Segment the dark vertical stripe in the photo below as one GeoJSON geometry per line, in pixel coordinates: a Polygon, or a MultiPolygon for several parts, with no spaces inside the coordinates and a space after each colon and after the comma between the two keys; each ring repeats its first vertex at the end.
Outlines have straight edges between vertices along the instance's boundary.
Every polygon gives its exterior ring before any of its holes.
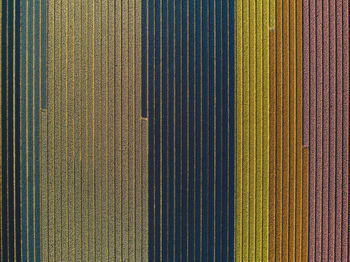
{"type": "Polygon", "coordinates": [[[188,107],[187,103],[188,95],[187,93],[188,89],[188,81],[187,83],[188,75],[188,67],[187,62],[188,56],[187,49],[187,26],[188,22],[187,20],[188,16],[187,11],[187,1],[182,1],[181,14],[181,36],[181,57],[181,121],[181,178],[181,225],[182,257],[182,261],[187,261],[188,247],[188,210],[187,205],[188,195],[187,180],[188,176],[187,165],[188,157],[187,150],[187,130],[188,124],[187,113],[188,107]]]}
{"type": "Polygon", "coordinates": [[[28,128],[27,126],[28,133],[27,137],[28,141],[28,174],[27,172],[28,180],[27,179],[28,187],[27,197],[28,201],[28,229],[29,239],[28,243],[29,257],[29,261],[34,261],[34,197],[33,193],[34,181],[34,170],[35,166],[34,151],[33,152],[34,146],[34,101],[33,92],[35,87],[34,84],[34,59],[33,55],[34,47],[34,15],[33,10],[34,4],[33,0],[30,0],[28,8],[28,72],[28,105],[27,103],[28,110],[27,114],[28,120],[28,128]]]}
{"type": "Polygon", "coordinates": [[[215,247],[215,261],[222,261],[222,251],[221,249],[222,245],[221,241],[222,241],[222,197],[222,148],[222,92],[223,85],[222,72],[222,0],[216,0],[215,3],[215,33],[216,41],[215,45],[216,59],[215,58],[216,63],[215,67],[216,72],[215,93],[216,93],[215,100],[215,106],[212,108],[215,108],[216,120],[216,130],[215,134],[216,144],[216,164],[215,189],[215,247]]]}
{"type": "Polygon", "coordinates": [[[209,20],[208,18],[209,14],[208,1],[202,1],[201,15],[202,25],[202,51],[201,55],[202,85],[202,119],[201,123],[202,127],[202,173],[202,247],[202,257],[203,261],[209,261],[209,171],[209,153],[208,155],[209,147],[209,87],[209,59],[208,55],[209,41],[209,20]]]}
{"type": "Polygon", "coordinates": [[[154,128],[155,146],[154,148],[155,170],[154,174],[155,202],[155,261],[159,261],[160,253],[160,244],[161,240],[160,238],[161,234],[160,219],[160,203],[161,199],[160,194],[161,187],[160,182],[160,161],[157,160],[160,159],[160,142],[161,130],[160,107],[160,89],[161,91],[160,80],[161,76],[160,71],[161,70],[160,65],[161,61],[160,59],[161,49],[160,35],[161,31],[160,18],[160,1],[155,1],[154,18],[155,33],[154,37],[154,68],[155,66],[154,75],[154,113],[154,128]]]}
{"type": "Polygon", "coordinates": [[[308,261],[309,237],[309,184],[309,148],[307,147],[303,147],[303,177],[302,181],[303,193],[302,207],[303,205],[302,214],[302,247],[302,257],[301,261],[308,261]]]}
{"type": "MultiPolygon", "coordinates": [[[[330,110],[330,121],[329,126],[330,130],[336,130],[336,101],[335,103],[336,95],[336,76],[335,78],[336,70],[336,51],[335,44],[336,46],[335,11],[335,5],[333,0],[330,6],[330,38],[329,36],[330,44],[330,82],[330,93],[329,98],[330,110]]],[[[336,215],[334,211],[335,209],[335,185],[336,169],[335,171],[336,163],[335,165],[336,157],[330,157],[329,170],[329,231],[329,247],[328,256],[331,261],[335,259],[335,219],[336,215]]],[[[329,156],[335,156],[336,144],[336,132],[330,132],[330,143],[329,156]]]]}
{"type": "Polygon", "coordinates": [[[3,0],[2,3],[2,41],[1,46],[2,44],[1,53],[2,51],[1,60],[1,68],[2,66],[1,74],[2,74],[1,78],[2,84],[1,82],[2,91],[1,89],[2,109],[1,107],[2,146],[1,150],[2,156],[2,204],[2,257],[3,261],[8,261],[8,240],[7,231],[8,233],[7,206],[8,202],[7,195],[7,178],[8,180],[7,171],[7,113],[7,79],[7,52],[7,1],[3,0]]]}
{"type": "Polygon", "coordinates": [[[7,69],[8,73],[7,78],[7,140],[8,138],[7,144],[8,148],[7,152],[8,161],[7,159],[8,169],[8,193],[7,191],[8,199],[8,227],[9,261],[14,259],[14,200],[13,194],[14,188],[13,180],[14,176],[13,162],[14,164],[13,153],[14,145],[13,141],[14,135],[13,128],[14,121],[13,123],[14,106],[13,102],[14,90],[13,71],[14,59],[13,54],[14,47],[13,43],[14,39],[14,26],[13,22],[14,16],[14,1],[8,1],[8,35],[7,42],[8,54],[7,69]]]}
{"type": "MultiPolygon", "coordinates": [[[[329,80],[329,17],[329,4],[327,1],[323,3],[323,58],[322,56],[323,63],[323,79],[322,98],[323,102],[322,111],[322,118],[323,123],[322,136],[323,140],[322,147],[322,202],[322,232],[329,232],[329,226],[328,207],[329,201],[328,197],[329,181],[329,140],[330,136],[329,123],[329,80]]],[[[322,241],[322,257],[328,261],[328,245],[329,243],[328,234],[323,234],[322,241]]]]}
{"type": "Polygon", "coordinates": [[[315,103],[316,113],[316,139],[315,143],[316,147],[316,160],[315,164],[316,168],[315,182],[316,194],[315,202],[316,214],[316,246],[315,244],[316,252],[316,260],[321,260],[322,256],[322,247],[321,243],[322,229],[322,195],[323,179],[322,164],[323,152],[322,147],[324,142],[322,134],[323,130],[323,113],[322,111],[324,98],[323,95],[322,88],[324,84],[323,77],[323,69],[324,63],[322,54],[323,52],[323,43],[322,20],[322,12],[323,6],[321,0],[317,0],[316,3],[316,52],[317,56],[316,63],[317,67],[316,74],[316,99],[315,103]]]}
{"type": "Polygon", "coordinates": [[[202,199],[201,189],[202,183],[202,156],[201,152],[202,148],[202,138],[203,130],[201,129],[202,121],[201,122],[202,114],[202,79],[201,75],[202,69],[201,65],[202,53],[202,27],[201,10],[202,2],[199,0],[195,1],[195,21],[194,34],[189,34],[194,37],[195,44],[194,49],[195,47],[195,61],[194,65],[195,69],[195,88],[194,86],[195,92],[195,109],[194,107],[195,113],[194,117],[195,125],[195,170],[194,177],[195,189],[195,204],[194,208],[195,212],[194,219],[195,228],[194,245],[194,261],[197,261],[201,259],[202,244],[201,235],[203,232],[201,230],[202,226],[202,216],[201,218],[202,205],[201,207],[202,199]]]}
{"type": "Polygon", "coordinates": [[[40,143],[40,105],[41,107],[40,100],[40,92],[41,88],[40,83],[40,42],[40,0],[35,0],[34,4],[35,6],[35,12],[33,17],[35,24],[34,23],[35,28],[34,43],[34,58],[33,63],[35,67],[34,75],[35,87],[34,85],[35,94],[33,104],[34,105],[33,112],[34,113],[33,118],[34,126],[33,141],[35,148],[33,152],[34,164],[33,168],[35,176],[35,182],[33,186],[35,193],[33,193],[33,197],[35,202],[35,208],[33,211],[34,221],[33,225],[34,231],[34,243],[35,261],[40,261],[40,143]]]}
{"type": "Polygon", "coordinates": [[[289,42],[290,50],[290,62],[289,60],[290,68],[290,88],[289,90],[290,94],[289,107],[290,105],[289,114],[290,139],[289,154],[289,215],[288,238],[288,261],[296,261],[296,237],[299,237],[296,233],[296,193],[297,183],[296,179],[297,149],[297,99],[296,88],[297,90],[296,79],[297,75],[296,70],[296,61],[297,57],[296,50],[296,1],[291,1],[289,6],[290,12],[290,24],[290,44],[289,42]]]}
{"type": "Polygon", "coordinates": [[[181,239],[182,233],[182,225],[181,220],[182,216],[181,203],[181,174],[182,163],[181,158],[182,154],[181,149],[181,107],[181,45],[181,29],[182,25],[181,20],[181,13],[182,1],[176,0],[175,3],[175,88],[175,153],[175,260],[182,259],[182,243],[181,239]]]}
{"type": "Polygon", "coordinates": [[[27,217],[27,211],[28,207],[26,199],[27,199],[27,175],[26,177],[27,169],[27,149],[26,138],[27,140],[26,131],[27,127],[26,122],[27,113],[26,108],[27,84],[27,67],[28,63],[27,58],[27,53],[26,49],[27,45],[27,1],[23,0],[21,4],[21,26],[22,24],[21,35],[21,90],[21,135],[21,170],[22,178],[21,176],[22,198],[21,196],[22,201],[21,218],[22,224],[21,228],[22,236],[22,260],[27,261],[28,242],[27,217]]]}
{"type": "Polygon", "coordinates": [[[196,223],[195,218],[195,193],[196,189],[195,184],[195,179],[197,176],[195,172],[195,149],[197,137],[199,133],[195,128],[195,109],[197,101],[195,99],[195,58],[196,56],[194,47],[195,45],[195,30],[194,26],[195,20],[195,8],[194,10],[195,1],[188,1],[188,50],[187,54],[188,58],[188,142],[187,146],[188,150],[188,261],[195,261],[195,233],[196,235],[195,227],[196,223]]]}
{"type": "Polygon", "coordinates": [[[20,102],[21,97],[20,92],[21,92],[20,87],[20,34],[21,31],[20,26],[21,25],[20,14],[21,9],[20,6],[20,0],[16,0],[15,5],[16,6],[15,13],[15,36],[16,34],[15,43],[15,105],[15,142],[15,159],[16,163],[15,168],[15,186],[16,184],[15,193],[15,203],[16,211],[15,209],[16,229],[16,258],[19,262],[21,258],[21,209],[20,211],[21,205],[20,192],[21,188],[20,181],[21,181],[20,164],[20,127],[20,102]]]}
{"type": "Polygon", "coordinates": [[[221,208],[221,239],[221,261],[228,261],[228,247],[227,243],[228,239],[228,211],[228,207],[227,205],[229,188],[228,173],[228,152],[229,148],[228,131],[228,115],[229,107],[228,103],[229,95],[229,89],[228,82],[229,84],[228,73],[228,15],[228,0],[223,0],[221,10],[222,14],[222,34],[218,37],[222,38],[222,47],[221,51],[222,61],[222,72],[221,76],[219,76],[222,80],[222,87],[221,112],[222,116],[221,120],[222,130],[222,145],[221,154],[222,164],[221,168],[222,172],[221,177],[222,175],[222,189],[218,191],[222,194],[221,201],[222,201],[221,208]]]}
{"type": "Polygon", "coordinates": [[[303,145],[309,145],[309,92],[310,76],[310,69],[309,65],[310,61],[310,34],[309,11],[309,0],[303,0],[303,145]]]}
{"type": "Polygon", "coordinates": [[[343,208],[342,213],[342,260],[345,261],[349,261],[349,230],[350,232],[349,225],[349,176],[350,172],[349,167],[349,69],[350,71],[349,64],[349,0],[343,0],[343,23],[342,21],[343,29],[342,28],[343,36],[343,101],[343,113],[344,111],[342,122],[343,134],[343,139],[342,143],[343,149],[343,165],[342,174],[343,174],[342,197],[343,202],[342,204],[343,208]]]}
{"type": "Polygon", "coordinates": [[[295,236],[296,241],[295,246],[296,246],[295,257],[296,261],[302,261],[303,257],[303,246],[307,241],[308,236],[303,234],[303,227],[308,227],[302,222],[306,219],[303,217],[304,211],[303,202],[307,197],[307,184],[304,189],[303,181],[307,178],[308,171],[303,169],[303,158],[305,158],[303,150],[303,48],[304,48],[302,39],[303,39],[303,18],[302,0],[298,0],[296,4],[296,39],[295,37],[296,45],[296,136],[297,134],[296,143],[296,223],[296,238],[295,236]]]}
{"type": "Polygon", "coordinates": [[[149,237],[149,261],[154,261],[155,255],[155,230],[154,199],[154,149],[154,140],[155,136],[154,131],[154,110],[153,106],[154,100],[154,52],[154,2],[150,1],[148,4],[148,22],[149,30],[148,45],[149,53],[148,55],[149,59],[148,64],[149,68],[148,77],[148,93],[149,109],[148,113],[149,119],[149,197],[149,226],[150,230],[149,237]]]}
{"type": "Polygon", "coordinates": [[[169,154],[168,158],[168,162],[169,170],[168,168],[169,190],[169,200],[168,204],[169,216],[168,214],[169,222],[169,226],[167,232],[169,236],[168,251],[168,261],[173,261],[174,256],[175,252],[174,248],[175,242],[175,214],[174,210],[175,206],[175,189],[174,191],[175,183],[174,174],[175,166],[174,162],[175,156],[174,130],[175,126],[174,118],[175,110],[175,96],[174,69],[175,53],[174,46],[175,42],[174,33],[175,33],[174,26],[174,1],[169,1],[168,11],[169,17],[168,15],[169,30],[168,34],[169,38],[168,46],[169,54],[169,86],[168,88],[169,92],[168,109],[169,107],[168,116],[168,142],[169,140],[168,149],[169,154]]]}
{"type": "Polygon", "coordinates": [[[336,217],[335,233],[336,237],[335,252],[336,252],[335,259],[337,262],[342,260],[342,194],[343,173],[342,175],[343,157],[342,145],[343,139],[343,131],[342,127],[343,113],[343,58],[342,50],[343,52],[342,39],[343,41],[342,32],[342,25],[343,21],[342,16],[342,1],[336,1],[335,5],[336,7],[336,51],[336,108],[336,176],[336,186],[335,197],[336,205],[335,209],[336,217]]]}
{"type": "Polygon", "coordinates": [[[215,128],[215,103],[214,99],[215,93],[215,33],[215,0],[209,0],[208,7],[209,32],[208,61],[209,76],[208,83],[208,93],[209,97],[208,114],[209,136],[209,147],[208,151],[209,159],[209,182],[208,186],[209,204],[208,210],[209,210],[208,217],[208,257],[209,261],[214,260],[215,254],[214,255],[215,241],[215,230],[214,232],[215,224],[215,201],[214,203],[215,184],[215,132],[214,134],[215,128]]]}
{"type": "Polygon", "coordinates": [[[282,177],[283,145],[283,127],[283,89],[283,47],[282,49],[283,41],[283,15],[282,17],[283,9],[283,1],[281,0],[276,2],[276,70],[276,171],[275,190],[276,194],[275,199],[276,208],[275,215],[276,213],[275,222],[275,261],[281,261],[283,252],[282,248],[282,224],[283,222],[282,217],[282,197],[283,193],[282,184],[283,182],[282,177]]]}
{"type": "Polygon", "coordinates": [[[269,77],[270,89],[269,87],[270,111],[269,120],[270,136],[269,149],[270,147],[269,156],[269,220],[269,261],[275,261],[275,248],[276,220],[276,167],[276,112],[277,108],[276,93],[276,38],[275,29],[271,29],[269,33],[269,59],[270,57],[269,66],[270,75],[269,77]]]}
{"type": "Polygon", "coordinates": [[[310,234],[309,257],[312,262],[315,259],[316,255],[316,205],[315,201],[316,191],[316,165],[316,142],[315,138],[316,130],[316,80],[316,68],[317,63],[316,44],[316,3],[311,1],[310,4],[310,121],[310,155],[309,159],[310,167],[309,165],[310,171],[310,185],[310,204],[309,208],[310,212],[310,234]]]}
{"type": "Polygon", "coordinates": [[[167,31],[168,22],[167,11],[168,6],[166,0],[162,0],[161,12],[162,14],[162,40],[161,38],[162,44],[162,66],[161,70],[162,78],[162,84],[161,88],[162,92],[161,100],[162,110],[161,128],[162,132],[162,175],[161,173],[162,179],[162,227],[161,229],[164,234],[162,234],[162,257],[163,261],[168,260],[168,249],[167,251],[168,243],[168,236],[166,233],[168,226],[168,213],[167,204],[170,198],[168,196],[168,168],[167,170],[168,164],[167,153],[168,155],[167,144],[168,140],[167,133],[168,109],[168,51],[168,44],[167,40],[168,36],[167,31]]]}
{"type": "Polygon", "coordinates": [[[143,117],[147,117],[147,101],[148,99],[147,88],[148,70],[147,72],[148,66],[148,48],[149,48],[147,39],[148,33],[149,30],[147,26],[148,20],[148,1],[142,1],[142,16],[141,20],[142,26],[142,52],[142,67],[141,65],[142,71],[142,95],[142,103],[141,116],[143,117]]]}
{"type": "Polygon", "coordinates": [[[46,42],[47,32],[46,22],[47,20],[47,1],[41,1],[41,11],[40,9],[41,26],[40,31],[41,29],[41,54],[40,52],[41,60],[41,108],[46,110],[47,106],[47,96],[46,75],[46,65],[47,67],[46,60],[46,48],[47,40],[46,42]]]}
{"type": "Polygon", "coordinates": [[[229,184],[228,193],[228,210],[229,214],[228,217],[229,221],[228,225],[228,257],[229,261],[233,260],[234,256],[234,224],[235,206],[234,199],[235,177],[234,178],[235,170],[235,120],[236,122],[235,114],[236,88],[235,83],[236,79],[235,74],[235,19],[236,19],[235,12],[235,1],[231,0],[228,0],[229,10],[228,18],[229,34],[228,39],[229,43],[228,50],[228,65],[229,83],[228,87],[229,89],[229,115],[228,119],[229,123],[228,125],[229,153],[228,180],[229,184]]]}
{"type": "Polygon", "coordinates": [[[289,240],[288,229],[290,221],[289,220],[289,214],[290,204],[289,200],[290,188],[289,178],[290,166],[289,160],[290,156],[290,108],[290,40],[290,26],[289,1],[282,1],[282,9],[283,7],[282,16],[282,39],[281,52],[283,54],[282,63],[283,80],[282,85],[282,118],[282,171],[281,175],[282,181],[282,229],[282,261],[288,260],[288,244],[289,240]]]}

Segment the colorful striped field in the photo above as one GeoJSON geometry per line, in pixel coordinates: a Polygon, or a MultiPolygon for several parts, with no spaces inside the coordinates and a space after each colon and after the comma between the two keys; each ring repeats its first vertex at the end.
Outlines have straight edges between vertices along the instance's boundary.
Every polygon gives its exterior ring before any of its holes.
{"type": "Polygon", "coordinates": [[[32,0],[0,0],[0,149],[0,261],[264,261],[350,261],[349,161],[350,67],[349,44],[349,0],[32,0]]]}

